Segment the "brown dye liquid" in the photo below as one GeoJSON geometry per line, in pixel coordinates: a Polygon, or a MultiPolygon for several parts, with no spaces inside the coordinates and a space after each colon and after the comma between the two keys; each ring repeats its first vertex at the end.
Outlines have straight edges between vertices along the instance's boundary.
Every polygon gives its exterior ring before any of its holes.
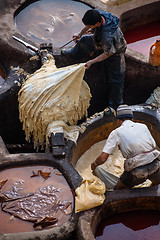
{"type": "Polygon", "coordinates": [[[160,38],[160,21],[157,22],[155,22],[138,27],[134,29],[129,30],[124,33],[124,36],[127,42],[129,48],[130,48],[147,56],[149,56],[150,46],[156,42],[156,39],[160,38]]]}
{"type": "MultiPolygon", "coordinates": [[[[30,40],[39,44],[42,43],[53,43],[53,47],[60,47],[64,45],[64,44],[72,39],[73,34],[80,32],[84,25],[82,22],[82,18],[84,14],[90,7],[82,3],[76,1],[66,0],[44,0],[38,1],[33,3],[27,7],[18,14],[15,19],[17,27],[22,34],[30,40]]],[[[73,45],[75,43],[71,42],[73,43],[69,45],[73,45]]]]}
{"type": "MultiPolygon", "coordinates": [[[[69,186],[65,179],[62,175],[57,175],[57,173],[61,173],[58,170],[51,167],[45,166],[30,166],[28,167],[22,167],[9,169],[4,171],[0,172],[0,182],[4,180],[9,179],[8,180],[2,188],[2,192],[6,192],[11,189],[12,185],[16,182],[23,181],[23,190],[20,192],[24,194],[35,192],[38,188],[43,187],[50,185],[52,185],[56,188],[61,188],[62,190],[57,194],[59,198],[59,200],[64,201],[69,201],[73,203],[73,195],[69,186]],[[34,177],[31,178],[32,172],[32,171],[36,172],[39,170],[45,171],[47,172],[51,172],[50,177],[46,180],[40,176],[34,177]]],[[[27,232],[32,231],[34,230],[32,222],[22,220],[1,210],[0,213],[0,233],[8,233],[27,232]]],[[[58,217],[58,221],[56,226],[59,226],[66,222],[69,219],[70,215],[67,215],[58,210],[56,218],[57,217],[58,217]]]]}
{"type": "Polygon", "coordinates": [[[143,211],[137,211],[125,213],[123,213],[109,217],[108,219],[103,221],[100,225],[96,233],[96,240],[120,240],[118,239],[127,240],[159,240],[160,238],[160,211],[147,210],[143,211]]]}
{"type": "Polygon", "coordinates": [[[0,85],[2,85],[4,83],[5,79],[5,74],[4,70],[0,65],[0,85]]]}

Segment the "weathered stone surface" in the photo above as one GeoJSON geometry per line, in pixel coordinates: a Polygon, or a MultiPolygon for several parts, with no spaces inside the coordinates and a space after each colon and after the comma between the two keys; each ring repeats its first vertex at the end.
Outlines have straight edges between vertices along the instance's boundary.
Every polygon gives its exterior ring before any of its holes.
{"type": "MultiPolygon", "coordinates": [[[[13,39],[13,35],[19,34],[14,23],[14,16],[18,13],[20,5],[24,7],[30,2],[22,0],[23,1],[13,0],[12,2],[3,0],[0,3],[1,18],[0,23],[1,32],[0,37],[0,55],[3,56],[1,63],[5,70],[6,74],[6,80],[0,89],[0,134],[5,142],[6,143],[13,143],[17,140],[17,143],[25,143],[25,136],[22,129],[22,125],[19,120],[17,94],[27,74],[32,73],[40,67],[42,63],[39,54],[36,54],[18,42],[13,39]],[[31,61],[31,57],[38,57],[31,61]]],[[[148,62],[148,60],[144,55],[128,49],[126,53],[126,71],[124,95],[124,101],[128,104],[140,104],[145,102],[156,87],[160,85],[160,68],[151,66],[148,62]]],[[[120,17],[121,26],[123,31],[131,27],[135,27],[138,24],[143,24],[160,18],[159,12],[160,6],[160,1],[142,0],[135,0],[115,6],[111,6],[99,0],[89,1],[91,0],[85,0],[83,2],[104,10],[110,11],[120,17]]],[[[97,63],[88,70],[87,70],[84,78],[91,90],[92,97],[88,111],[89,115],[90,116],[97,112],[99,112],[106,108],[108,104],[106,97],[108,93],[103,63],[97,63]]],[[[76,63],[74,60],[60,55],[61,56],[55,56],[56,65],[59,67],[76,63]]],[[[35,43],[31,43],[37,47],[35,43]]],[[[88,59],[83,60],[87,61],[88,59]]]]}
{"type": "MultiPolygon", "coordinates": [[[[66,158],[54,159],[52,153],[9,154],[4,143],[20,143],[25,142],[25,137],[19,119],[17,94],[26,75],[32,73],[42,65],[39,56],[32,61],[29,59],[37,54],[30,51],[24,46],[15,41],[12,36],[18,33],[14,21],[14,16],[20,6],[29,3],[29,1],[19,0],[0,0],[0,11],[1,15],[0,24],[0,49],[1,63],[5,70],[6,74],[6,81],[0,89],[0,135],[4,138],[0,140],[0,169],[2,170],[11,167],[32,164],[38,164],[43,163],[57,167],[64,175],[72,188],[74,189],[81,183],[81,178],[73,167],[81,154],[95,142],[106,137],[103,130],[107,130],[107,135],[116,125],[113,115],[106,118],[99,116],[102,128],[96,120],[90,119],[95,124],[89,124],[85,132],[84,136],[81,135],[78,141],[77,148],[70,140],[65,146],[66,158]],[[25,70],[22,75],[21,69],[25,70]],[[106,125],[102,124],[106,121],[106,125]]],[[[146,208],[159,209],[160,204],[159,191],[159,187],[154,187],[143,190],[136,189],[123,191],[108,192],[106,196],[106,200],[103,206],[90,210],[78,215],[80,218],[78,225],[78,231],[76,235],[76,239],[94,239],[94,233],[97,225],[102,219],[104,215],[124,210],[137,209],[139,204],[140,208],[146,208]]],[[[155,88],[160,85],[160,68],[149,65],[148,60],[144,55],[128,49],[126,53],[126,65],[127,69],[125,83],[124,99],[127,104],[143,104],[155,88]]],[[[160,19],[159,11],[160,7],[160,0],[142,0],[109,0],[86,0],[82,2],[89,4],[94,7],[109,11],[120,17],[122,31],[160,19]]],[[[101,111],[107,106],[106,96],[107,90],[105,81],[106,77],[103,73],[104,69],[103,63],[99,63],[86,71],[85,78],[90,87],[93,96],[89,110],[89,116],[101,111]]],[[[13,239],[21,239],[25,240],[32,239],[66,239],[71,237],[72,233],[75,229],[75,221],[74,215],[64,227],[45,231],[44,234],[38,232],[21,234],[10,234],[0,235],[0,239],[4,240],[13,239]]],[[[155,110],[145,109],[141,106],[136,106],[135,116],[137,120],[146,122],[156,140],[158,146],[160,146],[159,127],[159,111],[155,110]]],[[[62,56],[55,56],[57,66],[65,66],[75,63],[74,59],[69,59],[62,56]]]]}
{"type": "Polygon", "coordinates": [[[123,212],[138,210],[142,210],[146,209],[151,210],[160,210],[160,185],[152,187],[139,189],[121,190],[119,190],[111,192],[106,192],[106,197],[105,201],[101,207],[99,207],[86,211],[85,212],[80,214],[78,224],[78,228],[77,239],[82,239],[86,240],[95,239],[94,235],[99,224],[105,219],[113,215],[113,214],[117,214],[123,212]]]}

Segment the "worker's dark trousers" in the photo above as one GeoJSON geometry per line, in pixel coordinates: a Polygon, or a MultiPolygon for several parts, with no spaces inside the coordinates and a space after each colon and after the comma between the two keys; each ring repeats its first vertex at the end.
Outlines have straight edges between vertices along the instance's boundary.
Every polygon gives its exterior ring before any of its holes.
{"type": "MultiPolygon", "coordinates": [[[[104,60],[105,68],[105,73],[107,77],[108,81],[109,97],[109,106],[115,109],[121,104],[123,103],[123,92],[124,86],[125,66],[125,61],[124,54],[120,53],[122,54],[115,54],[109,57],[108,59],[104,60]]],[[[93,41],[93,37],[92,35],[86,36],[88,35],[81,37],[77,44],[71,49],[71,55],[74,59],[79,60],[81,60],[86,57],[91,55],[92,53],[96,51],[96,49],[93,41]]]]}

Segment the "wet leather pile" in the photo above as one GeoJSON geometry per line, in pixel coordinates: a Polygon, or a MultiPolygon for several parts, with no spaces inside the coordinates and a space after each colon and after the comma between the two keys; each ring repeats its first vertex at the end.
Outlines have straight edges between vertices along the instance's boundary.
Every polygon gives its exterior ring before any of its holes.
{"type": "MultiPolygon", "coordinates": [[[[62,121],[70,127],[74,128],[78,120],[80,120],[83,116],[87,116],[87,110],[90,104],[90,100],[91,96],[89,87],[83,79],[85,71],[84,63],[58,68],[56,66],[52,56],[51,59],[45,62],[43,66],[33,74],[29,76],[19,92],[18,96],[19,104],[19,117],[23,124],[23,128],[25,132],[27,142],[33,136],[35,148],[37,148],[40,144],[42,147],[46,139],[47,127],[51,124],[58,121],[62,121]]],[[[64,128],[61,123],[60,123],[60,127],[64,128]]]]}

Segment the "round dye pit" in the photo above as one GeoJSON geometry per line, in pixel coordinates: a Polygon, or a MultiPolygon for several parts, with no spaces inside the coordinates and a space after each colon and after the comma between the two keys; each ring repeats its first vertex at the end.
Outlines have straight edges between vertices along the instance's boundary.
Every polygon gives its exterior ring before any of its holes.
{"type": "Polygon", "coordinates": [[[30,231],[45,229],[51,227],[56,227],[60,226],[68,221],[71,215],[73,208],[73,195],[71,190],[68,184],[63,176],[61,172],[54,168],[49,166],[26,166],[28,167],[23,167],[8,169],[0,172],[0,181],[2,186],[1,191],[7,199],[7,201],[2,203],[1,207],[0,216],[0,233],[6,233],[32,232],[30,231]],[[8,181],[3,185],[2,182],[6,180],[8,181]],[[46,217],[50,217],[50,219],[46,219],[46,217]],[[43,218],[43,223],[41,221],[43,218]],[[41,222],[40,224],[37,222],[41,222]]]}
{"type": "MultiPolygon", "coordinates": [[[[22,10],[19,9],[17,14],[15,18],[17,28],[24,36],[30,40],[39,44],[42,43],[53,43],[53,47],[61,47],[67,42],[71,40],[73,35],[81,30],[84,26],[81,20],[84,14],[90,7],[80,2],[68,0],[43,0],[41,1],[37,1],[31,4],[22,10]]],[[[72,42],[69,46],[75,44],[72,42]]]]}
{"type": "MultiPolygon", "coordinates": [[[[105,195],[106,197],[104,202],[101,206],[82,212],[78,221],[78,239],[92,240],[95,239],[95,235],[99,225],[105,221],[106,218],[109,219],[114,215],[120,214],[122,212],[138,211],[145,210],[145,211],[152,210],[159,210],[160,203],[159,190],[159,186],[150,187],[150,182],[146,181],[144,185],[139,185],[131,189],[120,190],[114,191],[106,191],[105,195]]],[[[81,134],[75,147],[70,157],[70,160],[75,167],[80,173],[83,172],[83,169],[88,167],[91,162],[93,162],[102,150],[103,145],[110,132],[117,127],[117,122],[114,116],[103,116],[103,113],[91,118],[88,122],[87,128],[85,132],[81,134]],[[82,160],[82,162],[78,161],[82,160]]],[[[148,127],[158,146],[160,146],[159,138],[160,132],[159,125],[159,114],[157,110],[149,108],[149,106],[138,106],[134,105],[136,106],[131,106],[134,113],[134,121],[145,123],[148,127]]],[[[122,163],[123,159],[118,156],[118,150],[114,159],[110,160],[104,164],[105,168],[118,176],[122,173],[122,163]]],[[[108,239],[114,239],[112,236],[108,239]]],[[[127,240],[132,240],[128,238],[127,240]]]]}
{"type": "Polygon", "coordinates": [[[128,48],[130,48],[147,56],[148,57],[149,57],[150,47],[155,43],[158,38],[160,38],[160,21],[156,21],[158,22],[154,22],[143,25],[133,29],[127,30],[124,34],[126,40],[128,45],[128,48]]]}
{"type": "Polygon", "coordinates": [[[140,211],[136,211],[124,213],[119,213],[118,215],[114,215],[103,221],[98,227],[96,234],[96,240],[110,240],[112,239],[117,240],[121,239],[126,240],[133,240],[137,239],[138,240],[142,239],[149,240],[153,239],[155,240],[159,240],[160,232],[160,211],[147,210],[145,210],[140,211]]]}

